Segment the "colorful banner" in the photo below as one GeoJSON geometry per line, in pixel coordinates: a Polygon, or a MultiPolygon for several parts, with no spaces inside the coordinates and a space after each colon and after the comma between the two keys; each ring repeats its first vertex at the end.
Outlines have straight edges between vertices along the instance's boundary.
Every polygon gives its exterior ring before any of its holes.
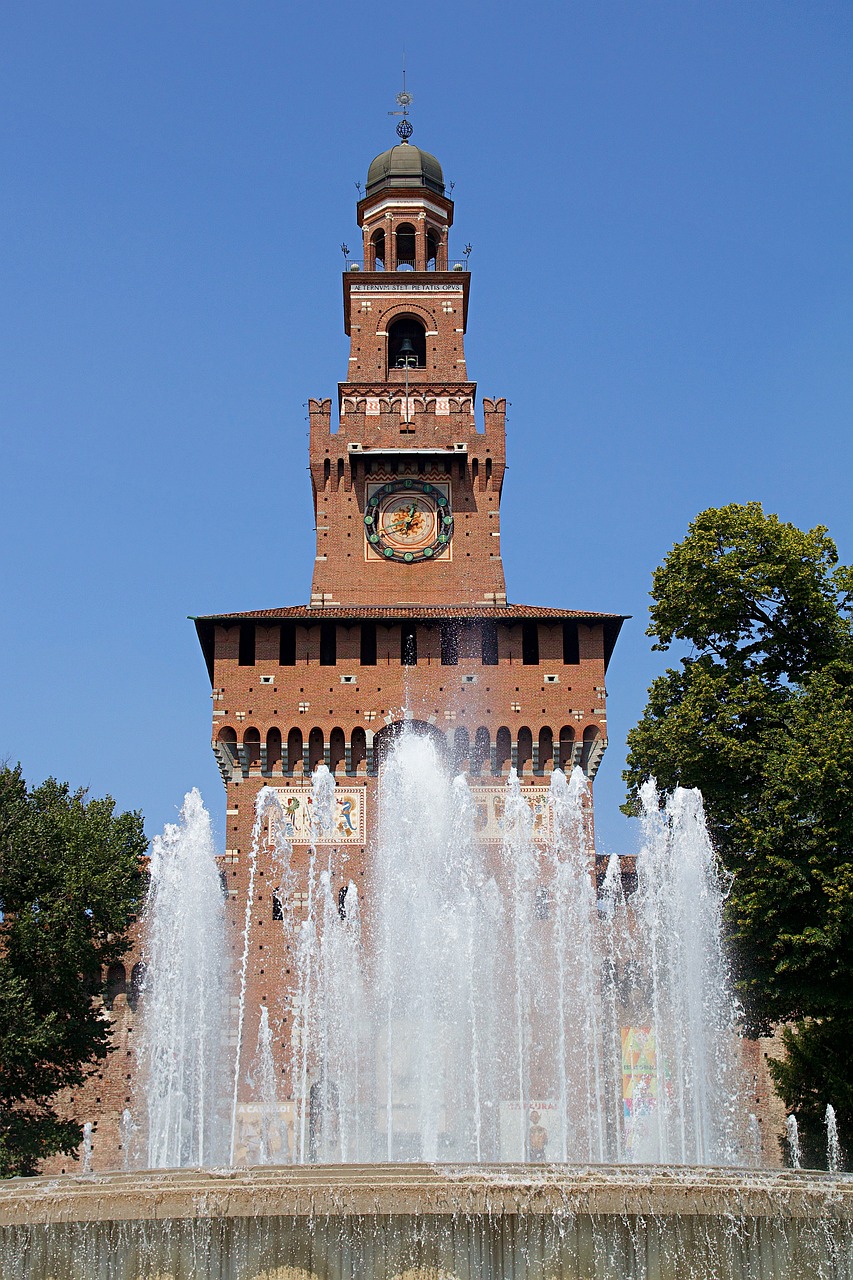
{"type": "Polygon", "coordinates": [[[659,1084],[656,1041],[654,1031],[646,1027],[621,1027],[622,1078],[622,1091],[625,1123],[634,1121],[641,1116],[651,1114],[657,1106],[659,1094],[659,1084]]]}

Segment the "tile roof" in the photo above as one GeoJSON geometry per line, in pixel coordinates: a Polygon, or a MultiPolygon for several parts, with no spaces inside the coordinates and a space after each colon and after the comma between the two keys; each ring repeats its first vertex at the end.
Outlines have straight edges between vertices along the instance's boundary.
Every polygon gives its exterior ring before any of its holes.
{"type": "Polygon", "coordinates": [[[211,681],[213,677],[214,637],[216,623],[231,625],[242,621],[269,622],[288,620],[301,620],[316,623],[322,621],[386,621],[390,623],[400,619],[486,619],[500,621],[535,619],[555,621],[574,619],[590,622],[600,621],[603,625],[605,670],[608,664],[622,625],[628,615],[524,605],[404,605],[346,607],[336,606],[294,606],[193,617],[211,681]]]}
{"type": "Polygon", "coordinates": [[[197,622],[218,622],[278,620],[379,620],[447,618],[485,618],[497,620],[550,619],[579,619],[623,621],[629,616],[592,611],[559,609],[542,606],[514,605],[399,605],[344,607],[328,604],[323,606],[294,606],[202,616],[193,620],[197,622]]]}

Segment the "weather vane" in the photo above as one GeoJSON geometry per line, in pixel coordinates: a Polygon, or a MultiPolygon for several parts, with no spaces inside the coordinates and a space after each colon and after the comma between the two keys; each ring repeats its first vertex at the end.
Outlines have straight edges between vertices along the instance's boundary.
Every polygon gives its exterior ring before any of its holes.
{"type": "Polygon", "coordinates": [[[395,101],[402,110],[388,112],[389,116],[401,116],[402,118],[396,126],[396,132],[403,142],[407,142],[413,132],[413,127],[408,118],[408,109],[414,99],[406,88],[405,52],[403,56],[402,81],[402,91],[396,95],[395,101]]]}

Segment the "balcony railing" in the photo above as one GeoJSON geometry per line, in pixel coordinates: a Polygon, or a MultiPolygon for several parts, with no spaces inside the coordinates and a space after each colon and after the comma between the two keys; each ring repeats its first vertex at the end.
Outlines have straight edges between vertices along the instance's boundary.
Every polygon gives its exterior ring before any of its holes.
{"type": "MultiPolygon", "coordinates": [[[[348,259],[346,263],[346,271],[354,273],[367,271],[379,273],[384,273],[386,269],[380,261],[371,269],[366,266],[364,260],[354,260],[348,259]]],[[[440,271],[459,272],[469,272],[467,259],[462,260],[450,260],[446,268],[441,268],[440,271]]],[[[414,261],[406,260],[398,262],[395,273],[400,272],[414,271],[417,269],[414,261]]],[[[438,270],[433,259],[425,268],[429,272],[434,272],[438,270]]]]}

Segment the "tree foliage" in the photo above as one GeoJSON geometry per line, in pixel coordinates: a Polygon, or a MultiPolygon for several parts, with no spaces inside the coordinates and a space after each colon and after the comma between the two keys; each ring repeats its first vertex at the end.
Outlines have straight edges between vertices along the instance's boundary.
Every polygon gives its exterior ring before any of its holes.
{"type": "Polygon", "coordinates": [[[143,886],[141,859],[147,846],[140,813],[115,814],[112,798],[92,799],[52,779],[28,790],[19,768],[0,767],[0,1105],[0,1175],[35,1173],[40,1160],[56,1152],[73,1153],[83,1137],[79,1122],[61,1117],[54,1105],[58,1091],[79,1085],[110,1050],[110,1029],[98,997],[104,993],[104,967],[121,959],[128,947],[127,931],[136,914],[143,886]]]}
{"type": "Polygon", "coordinates": [[[788,1106],[800,1108],[807,1128],[830,1100],[849,1131],[853,1123],[849,1083],[853,1073],[853,823],[853,569],[839,565],[836,548],[824,527],[803,532],[752,503],[703,511],[654,574],[649,631],[657,649],[668,650],[676,640],[691,646],[685,657],[652,684],[643,718],[629,735],[627,811],[632,811],[640,784],[651,775],[666,789],[678,785],[701,788],[717,852],[734,879],[726,911],[739,984],[751,1030],[762,1030],[776,1020],[799,1023],[786,1033],[788,1056],[776,1079],[788,1106]],[[815,1044],[833,1045],[833,1052],[814,1053],[815,1044]]]}

